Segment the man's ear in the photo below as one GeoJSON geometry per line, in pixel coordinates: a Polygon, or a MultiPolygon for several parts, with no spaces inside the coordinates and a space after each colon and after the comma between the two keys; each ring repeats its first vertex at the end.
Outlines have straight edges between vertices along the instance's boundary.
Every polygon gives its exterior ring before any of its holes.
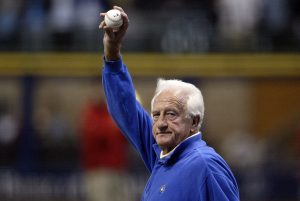
{"type": "Polygon", "coordinates": [[[200,115],[194,115],[196,116],[192,116],[192,123],[191,132],[194,133],[198,132],[198,126],[200,122],[200,115]]]}

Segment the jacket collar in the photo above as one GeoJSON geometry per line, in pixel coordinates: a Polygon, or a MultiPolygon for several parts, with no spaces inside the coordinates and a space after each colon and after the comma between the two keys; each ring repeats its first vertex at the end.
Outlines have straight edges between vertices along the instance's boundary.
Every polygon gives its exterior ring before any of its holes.
{"type": "Polygon", "coordinates": [[[160,155],[162,151],[160,147],[156,144],[153,145],[153,148],[156,154],[158,163],[164,165],[172,162],[173,161],[175,162],[177,159],[189,152],[189,151],[195,149],[193,148],[196,144],[200,143],[204,145],[206,145],[206,144],[202,139],[202,134],[199,132],[181,142],[170,154],[162,158],[160,158],[160,155]]]}

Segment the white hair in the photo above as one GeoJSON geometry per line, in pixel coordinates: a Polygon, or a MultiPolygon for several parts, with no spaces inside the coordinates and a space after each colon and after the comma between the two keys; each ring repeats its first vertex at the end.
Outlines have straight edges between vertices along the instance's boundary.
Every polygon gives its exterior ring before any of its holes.
{"type": "Polygon", "coordinates": [[[160,93],[166,90],[168,90],[172,91],[176,94],[180,93],[184,93],[187,94],[187,100],[186,105],[187,113],[192,116],[196,116],[198,115],[200,116],[200,120],[198,125],[197,128],[200,129],[203,121],[204,115],[204,104],[203,97],[201,92],[195,85],[175,79],[167,80],[159,78],[157,82],[157,86],[153,97],[151,103],[151,110],[153,110],[153,107],[154,101],[160,93]]]}

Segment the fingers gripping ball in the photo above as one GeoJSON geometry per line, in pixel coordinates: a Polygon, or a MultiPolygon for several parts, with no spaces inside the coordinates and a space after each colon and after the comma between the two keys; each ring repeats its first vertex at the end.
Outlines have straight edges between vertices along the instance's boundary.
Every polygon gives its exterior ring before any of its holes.
{"type": "Polygon", "coordinates": [[[109,10],[106,14],[104,19],[106,26],[111,27],[109,28],[117,29],[123,24],[123,20],[121,14],[121,12],[120,11],[116,9],[111,9],[113,10],[109,10]]]}

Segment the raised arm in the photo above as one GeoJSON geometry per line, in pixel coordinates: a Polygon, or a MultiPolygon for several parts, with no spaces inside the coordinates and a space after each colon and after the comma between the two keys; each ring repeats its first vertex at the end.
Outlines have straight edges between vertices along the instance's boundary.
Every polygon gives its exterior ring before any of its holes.
{"type": "MultiPolygon", "coordinates": [[[[99,28],[104,30],[103,44],[104,46],[104,66],[102,76],[103,85],[107,101],[109,111],[115,121],[126,137],[134,146],[140,154],[150,172],[156,159],[152,146],[155,143],[152,134],[152,121],[150,117],[147,113],[136,100],[135,93],[131,77],[126,67],[123,63],[121,57],[121,48],[122,42],[127,30],[129,22],[128,17],[122,8],[115,6],[114,9],[120,9],[123,20],[123,24],[117,31],[107,27],[104,21],[101,22],[99,28]]],[[[100,16],[105,16],[106,13],[101,13],[100,16]]]]}

